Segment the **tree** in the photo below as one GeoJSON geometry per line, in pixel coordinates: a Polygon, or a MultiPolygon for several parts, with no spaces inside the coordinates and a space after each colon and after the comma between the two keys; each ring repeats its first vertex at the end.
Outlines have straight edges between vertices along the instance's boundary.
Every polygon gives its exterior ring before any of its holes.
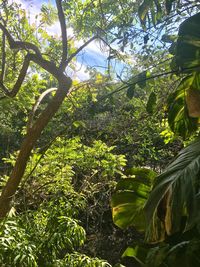
{"type": "Polygon", "coordinates": [[[15,11],[5,0],[1,5],[2,9],[0,27],[2,34],[1,77],[0,84],[4,97],[15,97],[19,91],[24,81],[28,74],[27,72],[29,67],[38,69],[42,68],[51,76],[55,79],[57,87],[56,92],[51,101],[36,120],[32,121],[27,130],[27,133],[21,145],[20,151],[10,177],[2,191],[0,199],[0,216],[2,219],[6,215],[10,208],[10,202],[17,189],[23,175],[32,150],[45,127],[57,111],[67,94],[69,94],[72,83],[71,79],[65,74],[65,70],[71,61],[83,48],[93,40],[97,38],[97,35],[93,36],[74,52],[70,53],[68,45],[66,21],[61,0],[56,1],[57,13],[61,29],[62,36],[61,43],[59,40],[59,53],[57,50],[57,55],[59,55],[59,60],[56,62],[52,61],[51,55],[45,56],[45,49],[41,53],[41,48],[33,36],[33,29],[30,29],[27,20],[26,15],[22,13],[21,21],[26,21],[25,25],[20,25],[24,27],[22,30],[27,33],[29,31],[30,36],[29,39],[33,38],[34,42],[26,41],[18,41],[12,34],[21,38],[26,38],[24,34],[19,37],[20,31],[15,33],[16,21],[11,21],[11,15],[17,13],[17,7],[15,11]],[[6,79],[5,75],[6,69],[6,61],[8,58],[8,51],[9,49],[13,50],[15,54],[19,54],[22,67],[21,68],[11,91],[6,86],[6,79]],[[35,68],[31,63],[34,63],[35,68]]]}

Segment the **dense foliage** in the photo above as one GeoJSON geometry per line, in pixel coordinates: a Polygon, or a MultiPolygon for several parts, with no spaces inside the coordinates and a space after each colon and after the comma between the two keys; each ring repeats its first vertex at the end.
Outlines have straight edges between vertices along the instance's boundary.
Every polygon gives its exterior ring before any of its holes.
{"type": "Polygon", "coordinates": [[[122,267],[145,266],[152,267],[199,266],[200,239],[199,194],[200,152],[199,129],[200,105],[199,43],[200,39],[200,6],[198,1],[170,0],[161,1],[157,0],[131,1],[116,0],[86,1],[56,0],[54,5],[44,3],[39,13],[33,18],[23,6],[12,1],[2,0],[0,4],[0,44],[1,48],[0,63],[0,175],[1,194],[0,199],[0,266],[27,266],[122,267]],[[102,46],[107,58],[107,69],[103,73],[99,67],[86,67],[90,79],[83,81],[69,78],[70,71],[76,69],[77,56],[94,40],[102,46]],[[49,28],[56,25],[61,28],[61,34],[53,34],[49,28]],[[123,71],[112,67],[114,63],[123,65],[123,71]]]}

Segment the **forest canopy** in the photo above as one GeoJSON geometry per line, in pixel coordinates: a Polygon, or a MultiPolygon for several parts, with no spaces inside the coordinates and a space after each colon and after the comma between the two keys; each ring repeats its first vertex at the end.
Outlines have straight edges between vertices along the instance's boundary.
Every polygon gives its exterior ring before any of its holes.
{"type": "Polygon", "coordinates": [[[199,211],[200,181],[200,141],[199,136],[200,92],[200,5],[197,0],[134,0],[86,0],[24,1],[0,0],[0,191],[0,266],[46,267],[56,266],[89,267],[98,266],[129,267],[200,266],[200,215],[199,211]]]}

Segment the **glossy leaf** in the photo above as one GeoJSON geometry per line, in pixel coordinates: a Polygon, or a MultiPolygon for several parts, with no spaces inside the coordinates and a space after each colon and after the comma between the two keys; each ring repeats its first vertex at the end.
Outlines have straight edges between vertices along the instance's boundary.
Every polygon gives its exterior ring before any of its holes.
{"type": "Polygon", "coordinates": [[[132,225],[139,231],[145,231],[145,220],[143,210],[144,205],[149,194],[151,181],[149,180],[147,183],[147,177],[152,177],[152,171],[147,169],[143,169],[135,168],[135,172],[133,167],[132,172],[132,176],[135,173],[136,178],[126,178],[119,181],[116,188],[117,192],[113,195],[111,201],[113,220],[116,225],[121,228],[125,228],[132,225]],[[147,174],[142,176],[142,172],[143,173],[147,174]]]}
{"type": "Polygon", "coordinates": [[[187,137],[196,130],[197,130],[198,125],[198,121],[196,118],[192,118],[189,116],[187,107],[185,99],[186,95],[186,91],[189,90],[192,85],[194,81],[194,75],[190,75],[183,79],[179,85],[176,91],[172,94],[170,96],[168,100],[168,119],[169,125],[172,131],[176,134],[181,136],[185,139],[187,137]]]}
{"type": "Polygon", "coordinates": [[[121,228],[125,228],[132,225],[133,226],[139,231],[144,231],[145,229],[145,219],[142,210],[144,206],[146,199],[140,197],[136,194],[132,192],[118,192],[112,196],[111,204],[112,208],[113,220],[116,225],[121,228]]]}
{"type": "Polygon", "coordinates": [[[151,222],[148,228],[147,235],[147,240],[153,242],[159,241],[153,234],[158,226],[154,223],[160,218],[161,211],[163,215],[162,219],[164,230],[168,235],[170,235],[179,231],[184,227],[184,230],[187,230],[194,226],[200,215],[198,207],[199,205],[198,190],[200,167],[200,137],[197,140],[181,151],[175,160],[167,168],[162,174],[157,177],[156,182],[145,206],[146,218],[148,222],[151,222]],[[184,226],[181,224],[183,223],[182,216],[186,216],[186,222],[184,226]]]}

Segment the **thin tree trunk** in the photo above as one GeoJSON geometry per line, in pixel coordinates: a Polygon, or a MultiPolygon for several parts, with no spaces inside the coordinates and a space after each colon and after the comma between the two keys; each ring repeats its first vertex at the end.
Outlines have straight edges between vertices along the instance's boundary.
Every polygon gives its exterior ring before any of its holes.
{"type": "Polygon", "coordinates": [[[13,197],[17,190],[21,180],[24,174],[28,160],[31,154],[33,148],[41,134],[41,133],[51,119],[57,111],[62,103],[65,97],[71,86],[71,79],[63,75],[62,74],[62,79],[59,80],[59,84],[58,89],[55,95],[52,100],[38,118],[35,122],[31,128],[29,128],[26,136],[22,143],[19,154],[12,172],[4,188],[0,197],[0,218],[4,218],[10,210],[10,204],[13,197]]]}

